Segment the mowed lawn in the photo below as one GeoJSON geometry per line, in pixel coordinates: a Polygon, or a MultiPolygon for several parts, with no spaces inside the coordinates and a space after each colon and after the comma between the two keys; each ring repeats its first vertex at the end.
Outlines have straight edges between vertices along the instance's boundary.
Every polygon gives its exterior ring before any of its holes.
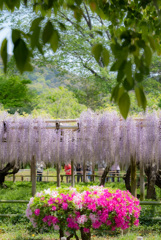
{"type": "MultiPolygon", "coordinates": [[[[143,206],[140,220],[141,224],[138,228],[133,228],[129,230],[123,237],[120,231],[112,233],[106,232],[93,232],[92,239],[95,240],[99,239],[102,240],[109,239],[114,240],[116,239],[121,240],[133,240],[137,239],[137,236],[143,236],[145,240],[149,240],[153,239],[160,240],[161,238],[161,222],[155,221],[146,220],[147,217],[161,216],[161,206],[154,207],[150,206],[143,206]]],[[[33,240],[31,239],[48,240],[50,239],[55,240],[60,238],[57,232],[51,233],[39,233],[34,229],[29,221],[25,217],[19,216],[9,218],[5,217],[0,217],[0,240],[33,240]]],[[[31,196],[31,182],[25,182],[16,181],[15,183],[6,181],[7,189],[0,189],[0,199],[9,200],[29,200],[31,196]]],[[[0,214],[17,214],[25,215],[26,204],[10,204],[0,203],[0,214]]],[[[37,182],[37,192],[48,188],[52,186],[56,186],[56,182],[37,182]]],[[[126,190],[123,182],[117,183],[118,182],[113,183],[109,182],[110,183],[106,183],[106,187],[114,188],[118,188],[122,190],[126,190]]],[[[99,181],[94,183],[90,182],[86,183],[79,183],[79,185],[95,185],[99,183],[99,181]]],[[[65,188],[70,186],[70,184],[62,183],[61,185],[65,188]]],[[[157,189],[158,198],[160,196],[160,189],[157,189]]]]}

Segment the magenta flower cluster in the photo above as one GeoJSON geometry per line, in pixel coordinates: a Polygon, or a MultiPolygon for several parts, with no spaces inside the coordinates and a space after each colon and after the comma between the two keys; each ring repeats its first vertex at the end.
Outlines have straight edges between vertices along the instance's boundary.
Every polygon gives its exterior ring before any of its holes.
{"type": "Polygon", "coordinates": [[[57,191],[53,191],[49,189],[41,193],[37,193],[35,197],[30,200],[28,207],[26,211],[26,215],[30,220],[34,226],[43,229],[52,229],[57,230],[61,229],[67,235],[74,231],[82,229],[86,234],[90,233],[94,229],[100,229],[100,228],[113,230],[113,231],[117,228],[126,229],[133,225],[138,226],[139,222],[139,217],[141,208],[139,205],[139,200],[135,198],[127,191],[116,190],[112,190],[102,187],[94,186],[92,187],[88,187],[86,191],[78,192],[75,188],[65,189],[57,189],[57,191]]]}

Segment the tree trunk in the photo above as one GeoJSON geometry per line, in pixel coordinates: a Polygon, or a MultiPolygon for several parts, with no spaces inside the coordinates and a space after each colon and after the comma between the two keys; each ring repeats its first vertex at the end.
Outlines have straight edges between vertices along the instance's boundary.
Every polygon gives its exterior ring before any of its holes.
{"type": "Polygon", "coordinates": [[[137,184],[136,169],[136,158],[131,156],[131,194],[135,197],[137,197],[137,184]]]}
{"type": "Polygon", "coordinates": [[[34,155],[32,156],[31,167],[31,172],[32,186],[32,195],[33,197],[36,193],[36,159],[34,155]]]}
{"type": "Polygon", "coordinates": [[[126,173],[123,178],[125,182],[126,189],[130,192],[131,192],[131,186],[130,181],[131,169],[131,165],[130,165],[127,170],[126,173]]]}
{"type": "Polygon", "coordinates": [[[61,168],[59,161],[56,166],[58,167],[56,167],[57,171],[57,187],[60,187],[60,166],[61,168]]]}
{"type": "Polygon", "coordinates": [[[78,240],[79,240],[79,238],[76,233],[74,233],[67,237],[67,240],[69,240],[74,237],[72,236],[75,236],[75,239],[78,240]]]}
{"type": "Polygon", "coordinates": [[[86,180],[86,164],[84,159],[83,166],[83,181],[85,184],[86,180]]]}
{"type": "Polygon", "coordinates": [[[110,166],[106,166],[106,167],[101,177],[101,180],[99,186],[104,186],[105,184],[106,177],[110,169],[110,166]]]}
{"type": "Polygon", "coordinates": [[[155,185],[159,187],[160,189],[161,187],[161,178],[160,174],[161,174],[160,170],[159,170],[156,175],[156,178],[155,185]]]}
{"type": "Polygon", "coordinates": [[[145,171],[146,174],[148,179],[147,194],[147,199],[156,199],[156,195],[155,186],[156,181],[157,167],[155,163],[151,163],[153,164],[151,165],[146,166],[145,171]]]}
{"type": "Polygon", "coordinates": [[[64,232],[60,227],[59,232],[60,240],[61,240],[62,237],[64,237],[64,232]]]}
{"type": "Polygon", "coordinates": [[[6,176],[11,174],[15,174],[19,171],[19,167],[15,166],[15,165],[14,161],[13,163],[8,163],[4,168],[0,170],[0,186],[3,187],[7,187],[4,185],[5,177],[6,176]],[[12,169],[14,170],[12,172],[8,172],[12,169]]]}
{"type": "Polygon", "coordinates": [[[145,198],[145,190],[144,175],[144,165],[142,161],[140,163],[140,199],[142,202],[145,198]]]}
{"type": "Polygon", "coordinates": [[[91,233],[89,232],[90,233],[86,233],[83,231],[83,227],[80,228],[81,235],[81,239],[84,240],[91,240],[91,233]]]}
{"type": "Polygon", "coordinates": [[[0,186],[3,187],[4,185],[5,178],[5,174],[1,174],[0,172],[0,186]]]}
{"type": "Polygon", "coordinates": [[[74,170],[74,160],[71,160],[71,186],[74,187],[75,183],[75,178],[74,173],[75,175],[74,170]]]}

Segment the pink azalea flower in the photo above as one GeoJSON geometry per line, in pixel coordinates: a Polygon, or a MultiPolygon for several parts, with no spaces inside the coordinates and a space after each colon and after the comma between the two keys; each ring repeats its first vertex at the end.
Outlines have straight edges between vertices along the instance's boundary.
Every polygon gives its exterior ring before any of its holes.
{"type": "Polygon", "coordinates": [[[57,225],[54,225],[54,230],[59,230],[61,228],[57,225]]]}
{"type": "Polygon", "coordinates": [[[36,209],[34,212],[35,215],[38,216],[39,216],[40,212],[40,209],[36,209]]]}
{"type": "Polygon", "coordinates": [[[83,228],[83,230],[85,233],[89,233],[90,229],[88,228],[83,228]]]}
{"type": "Polygon", "coordinates": [[[52,206],[52,210],[55,211],[56,210],[56,206],[52,206]]]}
{"type": "Polygon", "coordinates": [[[67,203],[63,203],[62,206],[63,210],[67,210],[68,206],[68,204],[67,203]]]}

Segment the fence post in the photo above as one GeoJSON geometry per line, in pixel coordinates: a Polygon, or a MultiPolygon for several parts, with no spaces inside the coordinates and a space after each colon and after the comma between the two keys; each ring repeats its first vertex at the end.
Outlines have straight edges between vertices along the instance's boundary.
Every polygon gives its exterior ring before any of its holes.
{"type": "Polygon", "coordinates": [[[34,196],[36,192],[36,159],[34,155],[33,155],[31,163],[31,172],[32,186],[32,196],[34,196]]]}
{"type": "Polygon", "coordinates": [[[86,164],[84,159],[83,166],[83,182],[86,182],[86,164]]]}
{"type": "Polygon", "coordinates": [[[95,165],[96,164],[92,163],[92,173],[93,175],[92,180],[94,183],[95,179],[95,175],[94,177],[95,173],[95,165]]]}
{"type": "Polygon", "coordinates": [[[131,157],[131,192],[134,197],[138,196],[137,195],[137,191],[136,193],[137,187],[137,180],[136,176],[137,178],[136,173],[136,158],[132,156],[131,157]]]}
{"type": "Polygon", "coordinates": [[[63,182],[63,175],[60,175],[61,178],[61,182],[63,182]]]}
{"type": "Polygon", "coordinates": [[[60,187],[60,163],[57,163],[56,167],[57,165],[57,170],[56,168],[57,172],[57,187],[60,187]]]}
{"type": "Polygon", "coordinates": [[[74,187],[75,178],[74,180],[75,177],[74,176],[74,162],[75,161],[71,160],[71,186],[74,187]]]}

